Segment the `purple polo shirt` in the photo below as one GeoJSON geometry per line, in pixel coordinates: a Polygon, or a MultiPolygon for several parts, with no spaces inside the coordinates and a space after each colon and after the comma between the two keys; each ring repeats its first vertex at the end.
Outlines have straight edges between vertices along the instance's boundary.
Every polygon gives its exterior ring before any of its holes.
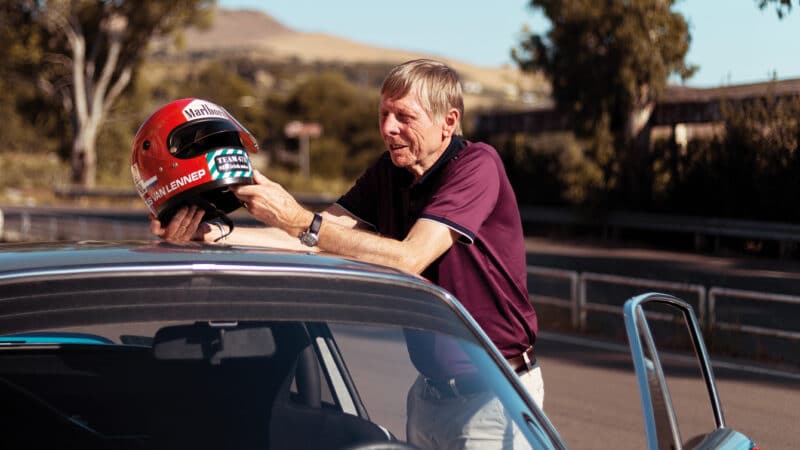
{"type": "MultiPolygon", "coordinates": [[[[451,293],[461,302],[506,358],[518,355],[534,342],[538,331],[537,316],[528,298],[524,237],[516,199],[497,151],[486,143],[470,143],[456,135],[439,160],[416,183],[411,172],[393,165],[388,152],[384,153],[337,203],[360,220],[371,225],[381,235],[403,240],[416,220],[432,220],[442,223],[459,234],[460,238],[449,250],[427,268],[422,275],[451,293]]],[[[411,357],[419,370],[429,376],[466,371],[465,359],[448,344],[425,333],[407,333],[411,357]]]]}

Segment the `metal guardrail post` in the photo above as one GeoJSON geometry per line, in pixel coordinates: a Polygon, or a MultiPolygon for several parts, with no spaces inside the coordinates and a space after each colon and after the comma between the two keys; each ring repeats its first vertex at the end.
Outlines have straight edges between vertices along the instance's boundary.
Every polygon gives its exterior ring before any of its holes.
{"type": "Polygon", "coordinates": [[[20,231],[20,235],[23,240],[28,240],[30,236],[29,235],[31,227],[31,221],[30,214],[26,211],[21,214],[20,231]]]}
{"type": "Polygon", "coordinates": [[[707,291],[706,287],[704,286],[695,285],[697,289],[698,303],[698,309],[697,313],[699,324],[707,330],[711,330],[709,322],[711,315],[708,310],[706,299],[707,291]]]}
{"type": "MultiPolygon", "coordinates": [[[[570,315],[572,327],[577,329],[579,317],[578,314],[577,289],[579,276],[577,272],[573,271],[535,266],[527,266],[527,273],[562,279],[567,279],[569,282],[569,299],[565,300],[557,299],[548,299],[547,303],[555,304],[561,306],[565,305],[570,308],[570,315]]],[[[541,299],[539,301],[545,301],[541,299]]]]}
{"type": "Polygon", "coordinates": [[[577,317],[578,328],[580,331],[584,331],[586,327],[587,311],[586,313],[587,295],[586,282],[583,273],[579,275],[579,283],[578,294],[575,309],[577,317]]]}
{"type": "Polygon", "coordinates": [[[572,323],[572,327],[575,329],[579,328],[580,324],[579,308],[578,299],[579,277],[577,272],[571,276],[570,283],[570,295],[572,303],[571,314],[572,323]]]}

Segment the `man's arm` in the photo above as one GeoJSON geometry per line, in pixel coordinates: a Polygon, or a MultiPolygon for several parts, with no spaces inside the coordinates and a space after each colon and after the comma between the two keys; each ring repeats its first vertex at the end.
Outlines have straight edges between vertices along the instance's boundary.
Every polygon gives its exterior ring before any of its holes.
{"type": "MultiPolygon", "coordinates": [[[[457,238],[457,234],[444,224],[430,220],[418,220],[412,227],[405,239],[401,241],[384,237],[362,230],[363,225],[338,205],[334,205],[324,216],[319,235],[318,248],[324,251],[365,261],[393,267],[409,272],[418,274],[451,247],[457,238]]],[[[255,184],[233,187],[234,192],[241,201],[248,205],[248,210],[257,220],[281,229],[297,243],[297,236],[309,226],[313,218],[313,213],[300,206],[293,197],[278,184],[255,172],[254,176],[255,184]]]]}
{"type": "MultiPolygon", "coordinates": [[[[151,216],[150,230],[152,234],[170,242],[203,241],[209,243],[221,243],[231,245],[256,246],[306,251],[318,251],[318,247],[310,248],[300,243],[298,236],[293,236],[280,228],[267,226],[261,227],[235,227],[232,232],[226,224],[218,224],[200,223],[205,211],[195,206],[190,206],[179,209],[165,228],[156,218],[151,216]]],[[[332,204],[322,214],[326,223],[334,223],[341,227],[355,229],[368,229],[367,225],[360,221],[346,210],[337,204],[332,204]]]]}
{"type": "Polygon", "coordinates": [[[432,263],[450,248],[458,236],[450,228],[436,221],[423,219],[415,222],[405,239],[401,241],[380,236],[376,234],[360,230],[343,227],[336,223],[323,221],[320,232],[318,246],[325,251],[369,262],[397,268],[411,273],[420,274],[432,263]]]}
{"type": "MultiPolygon", "coordinates": [[[[256,227],[235,227],[231,233],[227,225],[221,224],[217,226],[207,226],[202,229],[202,240],[209,243],[214,242],[234,245],[272,247],[284,249],[306,251],[319,251],[319,247],[308,247],[301,243],[298,236],[294,236],[279,228],[270,226],[256,227]]],[[[369,227],[337,204],[332,204],[322,212],[324,223],[336,224],[337,226],[349,229],[365,229],[369,227]]]]}

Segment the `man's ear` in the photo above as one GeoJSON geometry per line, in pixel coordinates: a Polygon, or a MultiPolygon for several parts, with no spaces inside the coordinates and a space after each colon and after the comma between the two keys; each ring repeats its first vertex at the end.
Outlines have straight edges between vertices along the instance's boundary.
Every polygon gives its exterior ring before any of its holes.
{"type": "Polygon", "coordinates": [[[452,108],[445,113],[442,128],[442,134],[444,138],[451,137],[455,132],[460,116],[459,112],[456,108],[452,108]]]}

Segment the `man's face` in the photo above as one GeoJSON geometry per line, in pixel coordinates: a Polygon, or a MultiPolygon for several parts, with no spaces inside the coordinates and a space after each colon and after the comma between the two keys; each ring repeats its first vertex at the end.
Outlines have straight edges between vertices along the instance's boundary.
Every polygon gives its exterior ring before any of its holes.
{"type": "Polygon", "coordinates": [[[447,128],[444,123],[444,119],[435,120],[430,117],[418,100],[416,95],[413,91],[401,98],[393,99],[382,97],[380,105],[380,130],[387,149],[395,166],[406,169],[419,176],[432,166],[446,147],[445,133],[447,128]]]}

